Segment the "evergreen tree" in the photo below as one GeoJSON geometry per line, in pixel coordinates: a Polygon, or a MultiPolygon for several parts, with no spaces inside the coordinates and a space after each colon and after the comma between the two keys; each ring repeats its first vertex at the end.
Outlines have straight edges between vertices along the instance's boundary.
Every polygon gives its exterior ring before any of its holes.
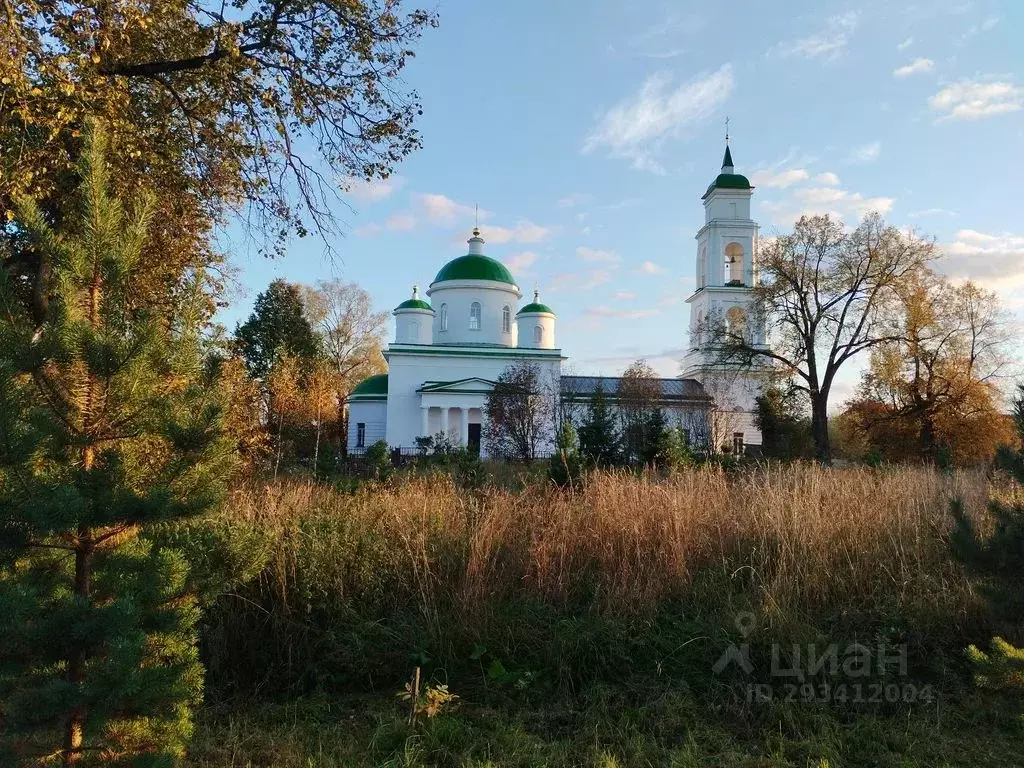
{"type": "Polygon", "coordinates": [[[590,401],[586,418],[578,430],[579,448],[580,454],[591,464],[601,467],[615,466],[621,461],[621,445],[620,438],[616,425],[616,416],[609,406],[602,384],[599,382],[590,401]]]}
{"type": "Polygon", "coordinates": [[[0,639],[0,752],[12,764],[58,761],[66,765],[168,765],[181,755],[191,732],[191,709],[201,698],[202,674],[195,643],[196,605],[188,590],[186,565],[180,554],[154,545],[141,534],[149,524],[205,512],[223,495],[231,454],[221,429],[221,394],[204,379],[200,339],[202,276],[180,279],[193,297],[174,316],[158,313],[139,288],[137,267],[146,247],[153,200],[143,195],[131,214],[109,192],[104,133],[93,127],[78,166],[81,182],[76,208],[62,211],[60,228],[52,228],[33,201],[19,198],[13,223],[37,249],[50,274],[52,290],[45,318],[33,318],[16,300],[16,287],[0,272],[0,639]]]}
{"type": "Polygon", "coordinates": [[[252,312],[246,322],[238,326],[235,335],[240,352],[252,376],[261,379],[268,375],[279,354],[286,353],[302,359],[309,359],[318,355],[320,345],[305,314],[302,292],[300,286],[289,283],[282,279],[275,279],[264,292],[258,295],[252,312]]]}
{"type": "Polygon", "coordinates": [[[756,399],[755,423],[762,434],[762,455],[766,457],[788,460],[814,457],[814,447],[811,437],[810,420],[801,409],[798,399],[800,393],[793,386],[784,389],[772,386],[756,399]]]}

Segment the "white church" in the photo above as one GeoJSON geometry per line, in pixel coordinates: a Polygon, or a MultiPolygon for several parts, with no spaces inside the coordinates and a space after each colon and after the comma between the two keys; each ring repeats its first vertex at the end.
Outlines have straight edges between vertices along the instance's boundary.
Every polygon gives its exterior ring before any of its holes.
{"type": "MultiPolygon", "coordinates": [[[[484,253],[485,241],[475,227],[466,253],[442,266],[422,298],[415,287],[411,298],[395,307],[395,339],[383,352],[389,372],[361,381],[348,398],[349,418],[348,450],[354,454],[383,439],[391,448],[414,449],[419,438],[445,433],[454,444],[486,452],[480,441],[487,397],[502,372],[511,364],[528,359],[539,367],[543,380],[555,383],[564,398],[583,405],[600,385],[610,403],[615,403],[619,378],[560,375],[566,357],[556,343],[556,313],[534,293],[532,301],[520,307],[522,292],[507,267],[484,253]]],[[[754,345],[764,345],[764,332],[747,321],[756,275],[754,257],[758,244],[758,224],[749,216],[753,188],[746,177],[735,173],[728,143],[720,173],[704,193],[705,225],[697,232],[696,289],[685,301],[690,304],[689,346],[679,378],[661,380],[661,405],[672,423],[681,423],[691,431],[691,439],[740,452],[757,452],[762,440],[753,418],[759,378],[754,372],[734,370],[717,359],[705,329],[718,318],[741,330],[754,345]]]]}

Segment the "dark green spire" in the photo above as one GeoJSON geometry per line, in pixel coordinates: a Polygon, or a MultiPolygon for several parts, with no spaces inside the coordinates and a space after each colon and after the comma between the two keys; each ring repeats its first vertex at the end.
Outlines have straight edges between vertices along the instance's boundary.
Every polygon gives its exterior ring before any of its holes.
{"type": "Polygon", "coordinates": [[[728,167],[731,168],[735,166],[733,162],[729,145],[727,144],[724,156],[722,167],[723,170],[728,167]]]}

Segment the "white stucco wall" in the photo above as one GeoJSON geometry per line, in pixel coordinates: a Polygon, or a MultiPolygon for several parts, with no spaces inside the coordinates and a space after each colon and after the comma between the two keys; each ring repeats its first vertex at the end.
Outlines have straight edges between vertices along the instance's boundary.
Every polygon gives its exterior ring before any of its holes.
{"type": "Polygon", "coordinates": [[[435,314],[432,323],[434,344],[488,344],[512,347],[516,344],[515,327],[515,315],[521,294],[516,286],[494,281],[468,280],[454,280],[433,284],[428,291],[435,314]],[[481,321],[479,330],[470,330],[470,309],[474,302],[481,304],[481,321]],[[503,331],[502,314],[505,306],[509,308],[511,324],[508,334],[503,331]],[[447,308],[447,331],[441,331],[443,305],[447,308]]]}
{"type": "MultiPolygon", "coordinates": [[[[541,369],[542,380],[546,383],[553,378],[556,386],[561,364],[560,353],[534,357],[514,352],[500,356],[459,355],[455,350],[451,355],[417,354],[415,349],[397,349],[394,344],[388,351],[389,372],[387,414],[387,440],[390,446],[415,447],[415,437],[420,436],[422,420],[421,396],[417,391],[425,381],[453,381],[473,377],[495,381],[508,365],[524,358],[534,360],[541,369]]],[[[467,407],[482,408],[487,396],[478,394],[454,395],[430,394],[430,405],[440,405],[440,397],[451,407],[467,407]]]]}
{"type": "Polygon", "coordinates": [[[396,330],[395,342],[413,344],[432,344],[434,312],[421,309],[401,309],[394,311],[396,330]]]}
{"type": "Polygon", "coordinates": [[[547,313],[523,313],[518,316],[520,328],[519,348],[552,349],[556,348],[555,327],[555,315],[547,313]],[[536,327],[542,328],[542,338],[539,344],[535,343],[536,327]]]}
{"type": "Polygon", "coordinates": [[[349,418],[348,425],[347,446],[349,451],[360,451],[378,441],[386,438],[386,418],[387,404],[383,401],[349,402],[348,411],[349,418]],[[365,441],[362,447],[357,446],[358,424],[365,423],[365,441]]]}

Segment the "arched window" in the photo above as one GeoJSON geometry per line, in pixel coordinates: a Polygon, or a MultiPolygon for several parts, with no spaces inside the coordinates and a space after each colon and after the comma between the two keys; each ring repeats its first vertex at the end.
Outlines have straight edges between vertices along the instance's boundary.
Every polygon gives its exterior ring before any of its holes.
{"type": "Polygon", "coordinates": [[[743,284],[744,258],[744,254],[743,247],[738,243],[734,242],[727,245],[725,249],[725,279],[727,284],[743,284]]]}
{"type": "Polygon", "coordinates": [[[543,343],[543,330],[542,326],[538,325],[534,328],[534,343],[539,346],[543,343]]]}
{"type": "Polygon", "coordinates": [[[409,343],[416,343],[419,339],[419,321],[413,320],[408,324],[407,334],[408,338],[405,340],[409,343]]]}
{"type": "Polygon", "coordinates": [[[440,308],[440,330],[443,332],[448,330],[448,315],[447,304],[442,304],[440,308]]]}
{"type": "Polygon", "coordinates": [[[744,310],[737,306],[732,306],[726,313],[726,321],[727,331],[730,336],[738,339],[743,338],[745,340],[747,319],[744,310]]]}
{"type": "Polygon", "coordinates": [[[479,302],[473,302],[470,307],[469,326],[469,330],[479,330],[481,325],[481,306],[479,302]]]}
{"type": "Polygon", "coordinates": [[[706,249],[702,247],[699,254],[698,269],[698,288],[703,288],[706,284],[706,249]]]}
{"type": "Polygon", "coordinates": [[[506,334],[511,333],[511,312],[509,306],[505,305],[502,310],[502,332],[506,334]]]}

